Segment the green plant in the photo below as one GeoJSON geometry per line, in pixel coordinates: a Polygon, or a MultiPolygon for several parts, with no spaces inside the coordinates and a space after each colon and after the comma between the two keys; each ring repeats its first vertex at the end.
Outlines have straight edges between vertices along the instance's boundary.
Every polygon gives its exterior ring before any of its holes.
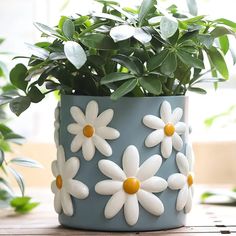
{"type": "MultiPolygon", "coordinates": [[[[17,157],[10,159],[6,157],[6,154],[13,152],[12,148],[12,144],[16,144],[20,145],[23,137],[17,134],[11,129],[6,125],[8,118],[2,106],[7,103],[11,100],[11,96],[18,96],[19,94],[14,86],[7,83],[6,78],[6,67],[2,61],[0,67],[0,77],[1,81],[0,92],[4,99],[1,100],[0,119],[0,208],[3,208],[11,206],[17,213],[26,213],[30,211],[40,203],[30,202],[31,198],[24,196],[25,188],[24,180],[22,175],[14,168],[14,165],[29,167],[42,167],[39,163],[33,160],[19,157],[17,157]],[[9,175],[12,175],[15,179],[18,185],[21,192],[21,197],[16,196],[10,184],[9,179],[9,175]]],[[[0,40],[0,43],[4,41],[0,40]]]]}
{"type": "MultiPolygon", "coordinates": [[[[34,24],[42,33],[42,37],[54,39],[50,41],[43,40],[33,45],[27,45],[32,51],[32,56],[23,58],[28,59],[28,67],[22,64],[17,64],[12,70],[10,74],[11,83],[16,87],[21,90],[21,94],[10,98],[10,108],[18,116],[33,103],[37,103],[44,99],[45,95],[53,91],[59,90],[61,94],[72,94],[102,96],[111,96],[111,99],[116,100],[123,96],[135,96],[184,95],[188,90],[204,94],[207,92],[197,85],[203,82],[213,82],[217,87],[217,82],[226,80],[230,77],[224,57],[230,50],[229,35],[235,36],[236,28],[236,23],[223,18],[212,20],[203,15],[198,15],[195,1],[187,0],[190,9],[191,17],[181,13],[175,4],[162,11],[156,0],[144,0],[138,9],[122,8],[116,1],[102,0],[96,0],[102,4],[102,13],[93,13],[89,15],[79,15],[75,18],[62,16],[57,26],[52,28],[40,23],[34,24]]],[[[235,61],[234,53],[232,55],[235,61]]]]}

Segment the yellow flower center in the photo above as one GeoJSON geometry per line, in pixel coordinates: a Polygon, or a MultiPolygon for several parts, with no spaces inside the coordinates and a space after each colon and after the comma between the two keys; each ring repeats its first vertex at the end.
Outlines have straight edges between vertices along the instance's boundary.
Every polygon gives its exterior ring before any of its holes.
{"type": "Polygon", "coordinates": [[[187,182],[189,187],[191,187],[193,184],[193,177],[190,173],[187,178],[187,182]]]}
{"type": "Polygon", "coordinates": [[[140,181],[138,179],[134,178],[127,178],[123,183],[123,188],[126,193],[130,194],[134,194],[139,190],[140,186],[140,181]]]}
{"type": "Polygon", "coordinates": [[[84,136],[88,138],[92,137],[94,133],[94,128],[90,125],[86,125],[85,127],[84,125],[83,132],[84,136]]]}
{"type": "Polygon", "coordinates": [[[62,188],[63,182],[61,175],[58,175],[56,178],[56,185],[58,189],[61,189],[62,188]]]}
{"type": "Polygon", "coordinates": [[[164,130],[166,136],[172,136],[174,134],[175,130],[175,128],[173,124],[171,123],[169,123],[165,125],[164,130]]]}

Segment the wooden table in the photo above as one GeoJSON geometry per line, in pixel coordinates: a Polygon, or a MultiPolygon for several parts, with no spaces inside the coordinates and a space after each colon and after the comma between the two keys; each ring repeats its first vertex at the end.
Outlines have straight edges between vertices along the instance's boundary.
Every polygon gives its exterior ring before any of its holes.
{"type": "Polygon", "coordinates": [[[39,189],[31,191],[31,195],[35,196],[36,200],[40,200],[41,205],[30,214],[24,215],[16,215],[12,212],[8,211],[0,212],[0,235],[72,235],[116,235],[120,234],[125,235],[133,235],[137,234],[142,235],[161,235],[165,236],[184,235],[182,236],[209,235],[236,234],[236,208],[232,207],[205,205],[196,205],[188,216],[187,226],[182,228],[165,231],[133,233],[114,233],[104,232],[82,231],[66,229],[59,226],[57,219],[57,215],[55,214],[52,206],[53,196],[48,190],[42,189],[39,189]]]}

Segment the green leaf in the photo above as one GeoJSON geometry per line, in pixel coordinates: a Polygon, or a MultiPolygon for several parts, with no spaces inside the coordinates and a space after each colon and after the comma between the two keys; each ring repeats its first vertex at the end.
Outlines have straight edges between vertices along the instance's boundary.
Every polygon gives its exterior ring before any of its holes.
{"type": "Polygon", "coordinates": [[[74,37],[73,36],[75,32],[75,27],[73,22],[71,21],[73,20],[68,19],[64,21],[62,29],[63,33],[65,36],[66,37],[70,39],[74,37]]]}
{"type": "Polygon", "coordinates": [[[148,14],[154,6],[156,2],[155,0],[143,0],[141,5],[139,9],[138,19],[139,21],[139,25],[141,26],[143,21],[148,14]]]}
{"type": "Polygon", "coordinates": [[[101,18],[116,21],[114,22],[118,22],[125,23],[125,21],[119,17],[116,16],[111,14],[103,13],[93,13],[92,16],[99,18],[101,18]]]}
{"type": "Polygon", "coordinates": [[[162,84],[160,80],[159,81],[158,77],[154,76],[145,76],[147,77],[142,77],[138,80],[141,86],[150,93],[154,94],[155,95],[160,95],[162,92],[162,84]]]}
{"type": "Polygon", "coordinates": [[[17,115],[18,116],[23,112],[30,106],[31,102],[31,101],[29,97],[19,96],[21,97],[14,98],[10,103],[10,107],[11,111],[17,115]]]}
{"type": "Polygon", "coordinates": [[[213,38],[217,38],[225,35],[232,34],[230,35],[235,35],[235,32],[234,32],[230,29],[220,26],[216,27],[214,30],[210,31],[212,32],[210,33],[213,38]]]}
{"type": "Polygon", "coordinates": [[[192,67],[202,69],[206,68],[204,66],[204,62],[199,59],[195,57],[194,57],[189,53],[182,51],[184,50],[179,50],[177,53],[178,58],[185,64],[189,66],[190,67],[192,67]]]}
{"type": "Polygon", "coordinates": [[[137,85],[137,81],[136,79],[133,79],[129,80],[124,83],[117,89],[111,94],[111,99],[113,100],[117,100],[121,97],[132,91],[136,86],[137,85]]]}
{"type": "Polygon", "coordinates": [[[64,52],[68,60],[78,69],[79,69],[86,63],[87,59],[87,57],[84,50],[78,43],[71,41],[66,41],[64,47],[64,52]]]}
{"type": "Polygon", "coordinates": [[[196,92],[197,93],[202,94],[206,94],[207,93],[204,89],[197,87],[188,87],[188,91],[196,92]]]}
{"type": "Polygon", "coordinates": [[[210,192],[206,192],[202,194],[201,197],[201,201],[204,202],[205,202],[206,199],[210,197],[215,195],[215,194],[210,192]]]}
{"type": "Polygon", "coordinates": [[[0,149],[0,167],[1,167],[4,161],[5,157],[3,150],[0,149]]]}
{"type": "Polygon", "coordinates": [[[138,58],[124,55],[119,54],[119,55],[114,56],[112,59],[112,61],[114,61],[127,68],[131,73],[139,75],[142,75],[144,68],[142,63],[138,58]]]}
{"type": "Polygon", "coordinates": [[[5,152],[11,152],[11,148],[8,142],[1,138],[0,141],[0,149],[5,152]]]}
{"type": "Polygon", "coordinates": [[[169,38],[175,34],[175,33],[178,29],[178,24],[177,20],[173,17],[169,16],[163,16],[160,23],[160,29],[162,37],[166,39],[169,38]]]}
{"type": "Polygon", "coordinates": [[[164,61],[161,66],[161,72],[166,75],[170,76],[172,73],[176,71],[177,65],[177,61],[176,54],[172,53],[169,53],[164,61]]]}
{"type": "Polygon", "coordinates": [[[203,45],[209,49],[211,46],[212,48],[213,42],[214,44],[214,39],[211,35],[207,34],[201,34],[197,35],[197,38],[203,45]]]}
{"type": "Polygon", "coordinates": [[[126,73],[121,73],[116,72],[109,74],[105,76],[101,79],[101,83],[102,85],[115,82],[129,79],[134,78],[134,75],[126,73]]]}
{"type": "Polygon", "coordinates": [[[227,19],[223,18],[220,18],[215,20],[212,22],[220,23],[228,26],[232,28],[236,29],[236,23],[227,19]]]}
{"type": "Polygon", "coordinates": [[[12,199],[10,203],[13,208],[18,207],[26,205],[31,199],[30,197],[16,197],[12,199]]]}
{"type": "Polygon", "coordinates": [[[187,5],[190,13],[191,14],[194,16],[197,16],[198,12],[198,9],[196,0],[185,0],[187,1],[187,5]]]}
{"type": "Polygon", "coordinates": [[[15,170],[9,166],[7,166],[7,168],[11,173],[14,177],[19,187],[22,194],[23,197],[24,195],[25,187],[24,180],[21,174],[19,173],[15,170]]]}
{"type": "Polygon", "coordinates": [[[92,34],[88,34],[84,35],[81,39],[81,42],[86,46],[90,48],[93,48],[101,50],[113,50],[117,49],[117,46],[112,39],[112,38],[106,35],[98,33],[94,33],[92,34]]]}
{"type": "Polygon", "coordinates": [[[12,97],[4,96],[0,96],[0,106],[3,105],[4,105],[10,102],[13,98],[12,97]]]}
{"type": "Polygon", "coordinates": [[[36,161],[31,159],[27,159],[18,157],[19,158],[14,158],[9,161],[12,163],[14,163],[18,165],[27,167],[36,168],[41,168],[43,167],[40,163],[36,161]]]}
{"type": "Polygon", "coordinates": [[[226,62],[225,62],[224,58],[220,52],[214,47],[211,48],[211,49],[207,51],[212,62],[215,67],[224,78],[227,79],[229,78],[229,74],[226,62]]]}
{"type": "Polygon", "coordinates": [[[75,26],[79,26],[85,23],[89,18],[88,16],[80,16],[79,18],[74,21],[74,24],[75,26]]]}
{"type": "Polygon", "coordinates": [[[226,35],[219,37],[219,41],[220,47],[224,54],[225,55],[226,55],[229,49],[229,43],[228,36],[226,35]]]}
{"type": "Polygon", "coordinates": [[[169,52],[167,49],[162,50],[160,53],[159,53],[150,58],[148,62],[147,63],[147,67],[148,71],[152,71],[156,69],[157,67],[161,66],[161,65],[166,58],[169,52]]]}
{"type": "Polygon", "coordinates": [[[10,205],[14,208],[17,213],[24,214],[29,212],[33,209],[39,205],[39,203],[35,202],[30,203],[31,198],[29,197],[17,197],[13,198],[10,202],[10,205]]]}
{"type": "Polygon", "coordinates": [[[28,83],[25,79],[26,79],[28,70],[27,69],[23,64],[18,64],[11,70],[10,75],[10,80],[13,85],[20,89],[24,91],[26,91],[26,90],[28,83]]]}
{"type": "Polygon", "coordinates": [[[36,86],[32,86],[30,89],[30,90],[27,95],[31,100],[31,102],[36,103],[40,102],[41,100],[45,98],[45,96],[36,86]]]}
{"type": "Polygon", "coordinates": [[[48,26],[41,23],[35,22],[34,25],[38,30],[47,35],[50,36],[50,35],[57,36],[59,35],[58,32],[48,26]]]}

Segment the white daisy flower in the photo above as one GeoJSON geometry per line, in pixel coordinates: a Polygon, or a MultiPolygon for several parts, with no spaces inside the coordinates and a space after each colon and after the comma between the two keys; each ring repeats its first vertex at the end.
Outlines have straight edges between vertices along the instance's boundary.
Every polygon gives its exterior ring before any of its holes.
{"type": "Polygon", "coordinates": [[[180,190],[178,194],[177,200],[176,203],[176,211],[180,211],[184,209],[186,213],[190,212],[192,206],[193,188],[193,172],[192,174],[194,158],[191,145],[187,144],[186,151],[186,157],[185,155],[181,153],[177,153],[176,158],[176,162],[180,173],[176,173],[171,175],[168,179],[168,185],[170,189],[175,190],[180,190]]]}
{"type": "Polygon", "coordinates": [[[163,158],[167,158],[171,155],[172,151],[172,146],[178,151],[182,150],[183,144],[182,137],[181,139],[180,135],[186,132],[186,124],[182,122],[179,122],[182,117],[183,113],[182,109],[178,107],[172,112],[170,102],[164,101],[161,106],[160,110],[160,114],[161,118],[153,115],[146,115],[143,119],[143,123],[148,127],[155,130],[148,135],[145,141],[146,147],[153,147],[161,143],[161,151],[163,158]]]}
{"type": "Polygon", "coordinates": [[[73,216],[73,207],[71,198],[70,194],[76,198],[81,199],[85,199],[89,194],[89,190],[87,186],[81,182],[73,179],[77,173],[79,169],[80,165],[79,158],[73,157],[65,161],[65,155],[63,147],[59,145],[57,153],[57,160],[52,162],[52,172],[56,180],[52,181],[51,187],[52,191],[55,195],[54,200],[54,204],[55,210],[59,215],[63,209],[64,215],[73,216]]]}
{"type": "Polygon", "coordinates": [[[56,146],[59,146],[59,126],[60,128],[59,119],[60,108],[60,104],[59,102],[55,110],[54,115],[55,120],[54,123],[54,139],[56,146]]]}
{"type": "Polygon", "coordinates": [[[131,144],[126,149],[123,155],[122,166],[123,164],[123,170],[115,163],[109,160],[100,160],[98,164],[100,171],[105,175],[111,179],[98,182],[95,187],[95,191],[99,194],[104,195],[112,195],[106,205],[104,213],[106,218],[109,219],[115,216],[121,209],[124,205],[124,214],[127,224],[132,225],[137,223],[139,216],[139,202],[142,207],[150,213],[156,216],[160,216],[164,211],[164,206],[160,199],[152,193],[158,193],[164,191],[167,187],[167,183],[162,177],[154,176],[161,166],[162,158],[158,155],[154,155],[147,159],[139,168],[139,154],[137,148],[131,144]]]}
{"type": "Polygon", "coordinates": [[[95,153],[95,146],[99,152],[106,156],[112,156],[112,151],[111,147],[105,139],[111,140],[116,139],[120,136],[120,132],[113,128],[107,126],[111,121],[113,117],[114,111],[110,109],[103,111],[98,117],[98,105],[96,101],[90,101],[86,107],[85,116],[79,107],[73,106],[70,110],[72,116],[76,123],[68,125],[67,129],[69,133],[76,135],[73,140],[71,144],[71,152],[77,152],[82,146],[82,151],[84,158],[88,161],[92,159],[95,153]]]}

